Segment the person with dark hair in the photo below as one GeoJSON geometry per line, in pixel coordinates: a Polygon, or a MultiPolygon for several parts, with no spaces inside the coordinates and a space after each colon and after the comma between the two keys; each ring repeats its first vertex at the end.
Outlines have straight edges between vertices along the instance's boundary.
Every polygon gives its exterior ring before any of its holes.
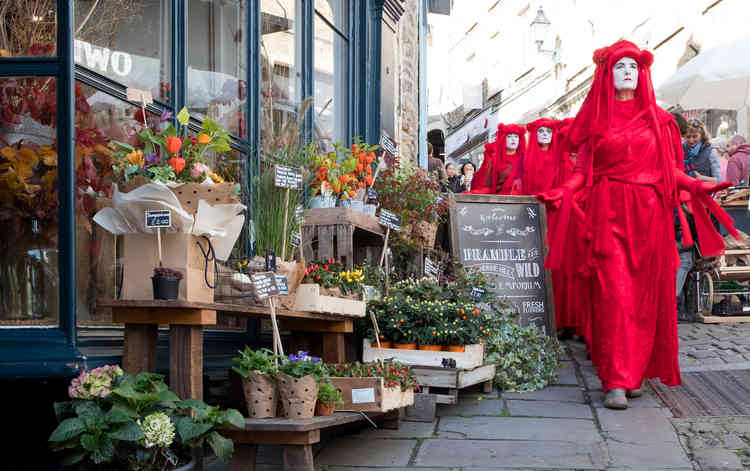
{"type": "Polygon", "coordinates": [[[742,135],[736,135],[731,138],[727,144],[727,152],[730,156],[727,165],[727,180],[740,184],[750,184],[749,167],[748,159],[750,155],[750,145],[742,135]]]}
{"type": "Polygon", "coordinates": [[[440,181],[443,181],[445,179],[445,175],[442,161],[434,156],[434,148],[432,144],[428,142],[428,173],[432,174],[436,173],[440,181]]]}
{"type": "Polygon", "coordinates": [[[457,174],[455,165],[450,162],[445,165],[446,182],[445,180],[444,188],[453,193],[461,193],[466,191],[466,186],[462,184],[460,176],[457,174]]]}
{"type": "Polygon", "coordinates": [[[721,182],[721,173],[719,160],[717,152],[713,148],[710,142],[710,138],[704,124],[700,120],[694,119],[690,119],[688,123],[686,131],[684,135],[684,141],[683,145],[685,172],[689,175],[701,181],[714,183],[721,182]]]}
{"type": "Polygon", "coordinates": [[[460,177],[461,185],[465,187],[466,191],[470,190],[472,185],[473,177],[476,169],[473,163],[469,161],[461,165],[460,170],[460,177]]]}
{"type": "Polygon", "coordinates": [[[688,126],[688,122],[687,121],[681,113],[675,112],[671,113],[675,120],[679,129],[680,133],[680,135],[684,137],[687,131],[688,126]]]}

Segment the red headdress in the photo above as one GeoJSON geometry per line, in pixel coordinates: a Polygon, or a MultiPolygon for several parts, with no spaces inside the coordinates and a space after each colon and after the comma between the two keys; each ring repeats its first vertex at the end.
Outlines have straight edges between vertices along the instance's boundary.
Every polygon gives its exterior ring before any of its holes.
{"type": "Polygon", "coordinates": [[[559,126],[559,121],[547,118],[541,118],[525,125],[530,135],[524,158],[522,179],[523,185],[522,194],[536,194],[554,187],[559,183],[559,178],[561,163],[557,150],[558,145],[557,130],[559,126]],[[537,140],[537,131],[543,127],[551,128],[553,135],[549,151],[542,151],[537,140]]]}
{"type": "Polygon", "coordinates": [[[526,130],[523,126],[516,124],[504,124],[500,123],[498,128],[496,141],[499,147],[499,153],[500,169],[505,170],[508,175],[506,180],[501,189],[499,194],[510,194],[513,182],[513,177],[515,173],[516,163],[523,158],[526,148],[526,142],[525,138],[526,130]],[[519,145],[515,154],[507,155],[506,139],[509,134],[517,134],[519,137],[519,145]]]}
{"type": "Polygon", "coordinates": [[[525,131],[523,127],[515,124],[508,125],[500,124],[496,133],[496,138],[494,142],[485,144],[484,161],[473,177],[471,193],[493,194],[497,193],[497,185],[499,177],[502,172],[510,174],[517,156],[522,155],[525,144],[524,137],[525,131]],[[506,135],[514,133],[519,135],[519,146],[515,155],[507,155],[505,143],[506,135]]]}

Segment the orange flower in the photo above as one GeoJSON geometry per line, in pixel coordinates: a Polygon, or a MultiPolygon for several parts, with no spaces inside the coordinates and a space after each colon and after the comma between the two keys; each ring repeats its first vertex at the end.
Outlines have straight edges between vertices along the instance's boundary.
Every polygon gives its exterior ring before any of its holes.
{"type": "Polygon", "coordinates": [[[358,153],[359,149],[358,145],[357,144],[353,144],[351,148],[353,153],[355,154],[358,153]]]}
{"type": "Polygon", "coordinates": [[[166,138],[166,148],[170,154],[175,154],[179,152],[181,148],[182,144],[182,140],[173,136],[171,136],[166,138]]]}
{"type": "Polygon", "coordinates": [[[462,319],[465,320],[468,318],[464,315],[463,317],[462,315],[462,319]]]}
{"type": "Polygon", "coordinates": [[[145,160],[141,150],[135,150],[125,156],[125,159],[129,164],[140,167],[144,167],[145,163],[145,160]]]}
{"type": "Polygon", "coordinates": [[[465,312],[463,308],[460,308],[459,311],[461,314],[464,314],[465,312]]]}
{"type": "Polygon", "coordinates": [[[368,175],[365,179],[365,183],[369,186],[371,186],[373,182],[373,179],[371,175],[368,175]]]}
{"type": "Polygon", "coordinates": [[[200,133],[197,138],[198,145],[199,144],[204,145],[209,144],[211,140],[210,136],[204,133],[200,133]]]}
{"type": "Polygon", "coordinates": [[[479,309],[477,308],[476,308],[472,311],[472,315],[473,314],[475,315],[479,313],[479,309]]]}
{"type": "Polygon", "coordinates": [[[402,318],[398,321],[401,323],[405,322],[404,321],[404,319],[402,318]]]}
{"type": "Polygon", "coordinates": [[[175,174],[179,174],[184,168],[186,164],[185,160],[183,158],[179,157],[174,157],[170,159],[169,158],[168,164],[174,169],[175,173],[175,174]]]}
{"type": "Polygon", "coordinates": [[[353,198],[354,197],[356,193],[355,190],[351,189],[350,189],[348,193],[350,198],[353,198]]]}

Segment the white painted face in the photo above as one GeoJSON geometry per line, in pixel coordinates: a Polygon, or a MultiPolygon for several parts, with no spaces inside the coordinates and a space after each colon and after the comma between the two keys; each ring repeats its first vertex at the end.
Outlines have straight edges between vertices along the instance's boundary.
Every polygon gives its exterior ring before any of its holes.
{"type": "Polygon", "coordinates": [[[613,67],[614,86],[616,90],[635,90],[637,86],[639,73],[638,70],[638,65],[636,61],[629,57],[622,57],[613,67]]]}
{"type": "Polygon", "coordinates": [[[519,144],[520,138],[518,134],[512,133],[513,134],[508,134],[506,137],[506,147],[507,149],[516,150],[519,146],[519,144]]]}
{"type": "Polygon", "coordinates": [[[537,131],[537,139],[538,143],[543,145],[550,144],[552,140],[553,132],[551,128],[547,127],[540,127],[537,131]]]}

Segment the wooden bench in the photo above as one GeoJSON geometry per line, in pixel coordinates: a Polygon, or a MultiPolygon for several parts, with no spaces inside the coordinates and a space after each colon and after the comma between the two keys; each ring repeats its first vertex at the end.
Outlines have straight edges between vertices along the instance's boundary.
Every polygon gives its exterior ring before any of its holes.
{"type": "MultiPolygon", "coordinates": [[[[232,429],[221,433],[234,441],[235,449],[229,465],[230,471],[254,471],[256,466],[257,445],[279,445],[283,446],[282,455],[282,471],[314,471],[314,464],[312,446],[320,441],[320,430],[365,420],[360,413],[338,412],[332,416],[301,419],[272,418],[268,419],[246,419],[244,429],[232,429]]],[[[375,418],[380,422],[385,421],[389,428],[397,427],[399,410],[383,414],[368,414],[368,417],[375,418]]]]}

